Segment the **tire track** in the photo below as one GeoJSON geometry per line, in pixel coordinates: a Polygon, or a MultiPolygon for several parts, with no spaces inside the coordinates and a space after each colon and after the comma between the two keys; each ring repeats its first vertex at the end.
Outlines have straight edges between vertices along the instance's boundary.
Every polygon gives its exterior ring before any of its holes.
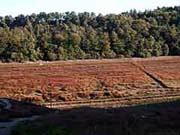
{"type": "Polygon", "coordinates": [[[137,96],[131,97],[116,98],[106,99],[97,100],[79,101],[75,101],[63,102],[59,102],[45,103],[44,106],[49,108],[58,109],[64,109],[80,107],[95,107],[99,108],[116,107],[120,107],[131,106],[141,104],[146,104],[153,103],[164,102],[169,101],[180,100],[180,90],[179,92],[169,93],[162,93],[164,92],[155,95],[143,96],[135,97],[137,96]]]}
{"type": "Polygon", "coordinates": [[[150,78],[160,86],[163,88],[169,88],[169,86],[168,86],[161,80],[156,77],[151,73],[147,71],[146,71],[144,67],[141,66],[143,65],[138,64],[135,62],[131,62],[132,66],[133,65],[139,69],[143,72],[150,78]]]}

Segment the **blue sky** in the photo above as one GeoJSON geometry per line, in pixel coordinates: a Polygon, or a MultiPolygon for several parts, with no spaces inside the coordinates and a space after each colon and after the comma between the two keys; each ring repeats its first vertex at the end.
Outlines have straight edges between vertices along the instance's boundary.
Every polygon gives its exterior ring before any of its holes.
{"type": "Polygon", "coordinates": [[[63,12],[70,11],[83,12],[85,11],[105,14],[110,13],[118,13],[126,11],[128,11],[131,9],[135,9],[143,11],[146,9],[153,9],[157,7],[168,6],[180,6],[180,0],[2,0],[0,6],[0,16],[8,15],[12,15],[15,16],[21,14],[25,14],[38,13],[42,11],[47,12],[63,12]]]}

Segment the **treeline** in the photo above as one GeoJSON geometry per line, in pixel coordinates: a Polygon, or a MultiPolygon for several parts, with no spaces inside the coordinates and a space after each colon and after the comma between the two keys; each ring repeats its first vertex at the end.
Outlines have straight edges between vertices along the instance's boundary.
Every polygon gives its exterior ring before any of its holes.
{"type": "Polygon", "coordinates": [[[85,12],[76,14],[75,12],[57,13],[47,13],[42,12],[38,14],[33,14],[28,16],[20,15],[14,18],[11,16],[0,17],[0,61],[7,62],[15,61],[18,62],[43,60],[47,61],[73,59],[108,58],[131,57],[148,57],[155,56],[176,55],[180,55],[180,7],[171,7],[167,8],[159,8],[153,11],[137,12],[134,10],[117,15],[113,14],[103,16],[102,14],[96,15],[92,13],[85,12]]]}

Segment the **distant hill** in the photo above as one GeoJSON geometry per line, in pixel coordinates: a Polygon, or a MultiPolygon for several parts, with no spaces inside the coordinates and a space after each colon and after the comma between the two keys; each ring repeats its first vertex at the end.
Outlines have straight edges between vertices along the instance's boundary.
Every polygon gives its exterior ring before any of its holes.
{"type": "Polygon", "coordinates": [[[138,12],[134,10],[120,14],[98,15],[86,12],[76,14],[75,12],[57,13],[47,13],[42,12],[38,14],[33,14],[29,16],[20,15],[14,18],[10,16],[0,17],[0,61],[7,62],[15,61],[18,62],[43,60],[48,61],[59,60],[74,59],[109,58],[134,57],[146,57],[157,56],[176,55],[180,55],[180,6],[175,7],[169,7],[159,8],[153,11],[138,12]]]}

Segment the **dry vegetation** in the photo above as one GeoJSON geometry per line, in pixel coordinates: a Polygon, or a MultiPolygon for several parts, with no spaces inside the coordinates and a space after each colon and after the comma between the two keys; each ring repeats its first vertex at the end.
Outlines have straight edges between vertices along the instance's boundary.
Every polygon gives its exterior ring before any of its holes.
{"type": "Polygon", "coordinates": [[[180,88],[180,58],[178,57],[177,57],[170,59],[166,59],[150,61],[146,61],[140,62],[144,67],[144,68],[150,72],[155,76],[163,81],[168,87],[173,88],[180,88]]]}
{"type": "Polygon", "coordinates": [[[69,61],[63,62],[41,63],[34,63],[18,64],[14,63],[10,64],[0,64],[0,97],[4,97],[18,100],[23,101],[29,101],[40,104],[51,102],[63,102],[78,101],[101,100],[119,98],[130,97],[137,98],[151,95],[164,95],[164,89],[167,93],[174,94],[179,92],[178,88],[180,88],[179,81],[180,83],[180,61],[178,56],[173,58],[155,59],[156,60],[150,59],[146,60],[142,59],[133,59],[111,60],[69,61]],[[143,67],[146,71],[151,73],[155,77],[163,81],[170,88],[164,88],[157,82],[152,78],[142,71],[139,67],[143,67]],[[132,64],[136,61],[136,65],[132,64]]]}

